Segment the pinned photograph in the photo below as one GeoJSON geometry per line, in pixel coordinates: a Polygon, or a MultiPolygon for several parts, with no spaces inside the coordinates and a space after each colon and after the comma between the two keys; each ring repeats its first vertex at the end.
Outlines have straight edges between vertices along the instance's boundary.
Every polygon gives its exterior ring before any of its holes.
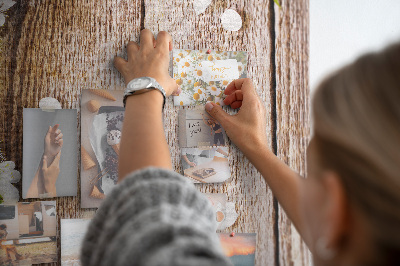
{"type": "Polygon", "coordinates": [[[179,141],[180,147],[192,147],[215,146],[227,146],[227,138],[225,132],[220,123],[210,116],[206,111],[202,110],[180,110],[178,115],[179,121],[179,141]]]}
{"type": "Polygon", "coordinates": [[[214,147],[212,148],[182,148],[182,168],[185,176],[191,179],[195,183],[218,183],[223,182],[230,178],[230,174],[228,158],[229,155],[227,147],[214,147]]]}
{"type": "Polygon", "coordinates": [[[227,200],[227,196],[226,194],[218,193],[205,193],[205,195],[211,203],[214,209],[215,209],[215,213],[217,224],[218,225],[217,230],[222,230],[227,228],[233,225],[237,219],[238,215],[235,208],[235,203],[233,202],[228,202],[227,200]]]}
{"type": "Polygon", "coordinates": [[[0,253],[0,265],[28,265],[35,264],[57,262],[56,226],[57,222],[56,215],[56,205],[55,201],[39,201],[37,202],[23,202],[16,205],[0,205],[0,245],[3,252],[0,253]]]}
{"type": "Polygon", "coordinates": [[[23,113],[23,159],[22,192],[22,198],[43,198],[69,196],[77,196],[77,109],[57,109],[51,112],[36,108],[24,108],[23,113]]]}
{"type": "Polygon", "coordinates": [[[234,266],[255,266],[256,239],[256,233],[238,233],[234,234],[234,233],[229,234],[225,233],[220,233],[219,236],[221,245],[223,250],[225,254],[231,261],[234,266]]]}
{"type": "Polygon", "coordinates": [[[80,258],[80,252],[83,240],[89,225],[92,219],[61,219],[61,266],[77,266],[81,265],[80,258]]]}
{"type": "Polygon", "coordinates": [[[247,77],[247,53],[243,51],[217,51],[197,50],[193,50],[173,49],[173,76],[177,84],[181,86],[182,91],[178,96],[174,96],[174,105],[180,106],[199,105],[204,105],[206,102],[211,101],[223,106],[224,91],[228,84],[233,80],[247,77]]]}
{"type": "Polygon", "coordinates": [[[123,90],[97,90],[91,89],[82,91],[81,100],[81,203],[82,208],[98,208],[105,197],[113,188],[116,184],[118,179],[118,160],[122,126],[124,115],[124,110],[122,102],[123,94],[123,90]]]}

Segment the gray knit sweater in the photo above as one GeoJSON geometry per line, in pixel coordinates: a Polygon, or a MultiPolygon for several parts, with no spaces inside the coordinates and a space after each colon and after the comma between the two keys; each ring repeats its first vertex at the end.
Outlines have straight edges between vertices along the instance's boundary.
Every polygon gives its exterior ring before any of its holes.
{"type": "Polygon", "coordinates": [[[117,265],[139,265],[154,266],[158,265],[189,266],[217,266],[231,265],[229,261],[223,254],[216,232],[215,213],[209,201],[201,193],[197,191],[193,184],[177,173],[167,170],[155,168],[146,168],[132,173],[121,182],[103,202],[90,225],[82,245],[81,260],[83,265],[104,266],[117,265]]]}

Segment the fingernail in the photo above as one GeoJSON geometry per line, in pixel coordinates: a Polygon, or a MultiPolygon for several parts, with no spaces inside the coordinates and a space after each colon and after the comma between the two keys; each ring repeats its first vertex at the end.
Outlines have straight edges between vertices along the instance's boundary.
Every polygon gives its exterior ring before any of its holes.
{"type": "Polygon", "coordinates": [[[179,95],[182,91],[181,86],[178,86],[177,94],[179,95]]]}
{"type": "Polygon", "coordinates": [[[205,106],[205,108],[207,111],[211,111],[214,107],[214,106],[211,102],[207,102],[205,106]]]}

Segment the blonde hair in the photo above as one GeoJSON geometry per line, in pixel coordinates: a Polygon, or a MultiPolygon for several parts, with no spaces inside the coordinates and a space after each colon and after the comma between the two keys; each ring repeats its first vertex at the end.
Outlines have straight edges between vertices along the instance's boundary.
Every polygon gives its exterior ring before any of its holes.
{"type": "Polygon", "coordinates": [[[395,44],[378,53],[372,53],[364,55],[353,63],[341,69],[323,81],[316,92],[313,99],[314,139],[322,165],[337,172],[340,176],[349,200],[362,211],[371,228],[371,235],[376,253],[376,260],[382,264],[400,265],[400,44],[395,44]]]}

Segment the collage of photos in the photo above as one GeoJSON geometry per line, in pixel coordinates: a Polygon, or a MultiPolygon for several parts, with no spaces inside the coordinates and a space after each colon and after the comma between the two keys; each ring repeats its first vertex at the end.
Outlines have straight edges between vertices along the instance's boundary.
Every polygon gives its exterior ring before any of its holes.
{"type": "Polygon", "coordinates": [[[76,196],[77,194],[77,134],[77,109],[57,109],[51,112],[43,110],[39,108],[24,108],[23,113],[23,161],[22,196],[24,199],[31,198],[47,198],[69,196],[76,196]]]}
{"type": "Polygon", "coordinates": [[[35,202],[20,202],[14,205],[0,205],[0,246],[1,250],[0,257],[0,265],[26,265],[57,262],[57,237],[56,201],[37,201],[35,202]]]}
{"type": "Polygon", "coordinates": [[[203,105],[210,101],[218,104],[223,105],[224,91],[228,84],[233,80],[247,77],[247,52],[243,51],[217,51],[195,50],[173,49],[173,76],[177,83],[182,89],[182,93],[178,96],[174,96],[174,105],[177,106],[203,105]]]}
{"type": "Polygon", "coordinates": [[[228,158],[229,156],[229,149],[227,146],[227,138],[224,130],[220,124],[203,110],[190,110],[186,109],[179,111],[179,144],[181,148],[181,159],[183,174],[195,183],[217,183],[226,182],[230,177],[230,171],[228,158]]]}
{"type": "Polygon", "coordinates": [[[105,197],[113,188],[116,184],[118,179],[118,163],[119,149],[124,112],[122,101],[123,97],[123,90],[110,90],[90,89],[88,90],[82,90],[81,101],[81,204],[82,208],[98,208],[105,197]]]}

